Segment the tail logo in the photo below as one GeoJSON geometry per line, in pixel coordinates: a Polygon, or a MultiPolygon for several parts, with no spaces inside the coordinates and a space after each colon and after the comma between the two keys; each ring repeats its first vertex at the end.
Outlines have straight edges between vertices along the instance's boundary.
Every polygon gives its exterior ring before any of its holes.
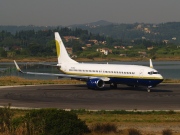
{"type": "Polygon", "coordinates": [[[56,40],[55,39],[56,45],[56,49],[58,58],[60,55],[60,43],[56,40]]]}

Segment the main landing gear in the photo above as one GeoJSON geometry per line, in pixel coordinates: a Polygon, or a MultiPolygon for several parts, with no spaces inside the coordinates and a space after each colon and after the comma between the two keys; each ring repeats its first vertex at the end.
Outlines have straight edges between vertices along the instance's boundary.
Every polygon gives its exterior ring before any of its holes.
{"type": "Polygon", "coordinates": [[[117,84],[115,83],[110,83],[110,88],[115,89],[117,89],[117,84]]]}

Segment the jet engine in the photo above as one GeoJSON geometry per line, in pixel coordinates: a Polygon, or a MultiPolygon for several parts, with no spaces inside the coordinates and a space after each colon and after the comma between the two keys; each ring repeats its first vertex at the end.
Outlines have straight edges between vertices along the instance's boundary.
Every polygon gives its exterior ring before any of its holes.
{"type": "Polygon", "coordinates": [[[103,80],[96,78],[95,79],[91,79],[87,80],[87,87],[93,89],[99,88],[103,88],[105,84],[103,80]]]}

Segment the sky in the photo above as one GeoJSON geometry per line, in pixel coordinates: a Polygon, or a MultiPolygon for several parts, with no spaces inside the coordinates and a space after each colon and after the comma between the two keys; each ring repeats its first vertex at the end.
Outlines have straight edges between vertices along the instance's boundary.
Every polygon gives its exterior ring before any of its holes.
{"type": "Polygon", "coordinates": [[[100,20],[104,20],[115,23],[137,23],[135,22],[144,23],[155,23],[176,22],[180,22],[180,0],[0,0],[0,25],[18,25],[16,26],[25,25],[48,26],[60,26],[58,25],[66,26],[74,24],[81,24],[95,22],[100,20]]]}

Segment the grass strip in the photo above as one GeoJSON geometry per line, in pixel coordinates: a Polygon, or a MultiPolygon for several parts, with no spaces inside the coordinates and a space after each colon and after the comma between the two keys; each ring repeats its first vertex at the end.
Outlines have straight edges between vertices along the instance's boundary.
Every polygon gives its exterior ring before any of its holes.
{"type": "Polygon", "coordinates": [[[14,76],[2,76],[4,77],[0,77],[0,86],[5,86],[20,85],[33,85],[48,84],[83,84],[84,82],[76,80],[72,80],[68,79],[66,80],[62,79],[50,80],[33,80],[25,79],[20,77],[14,76]]]}

